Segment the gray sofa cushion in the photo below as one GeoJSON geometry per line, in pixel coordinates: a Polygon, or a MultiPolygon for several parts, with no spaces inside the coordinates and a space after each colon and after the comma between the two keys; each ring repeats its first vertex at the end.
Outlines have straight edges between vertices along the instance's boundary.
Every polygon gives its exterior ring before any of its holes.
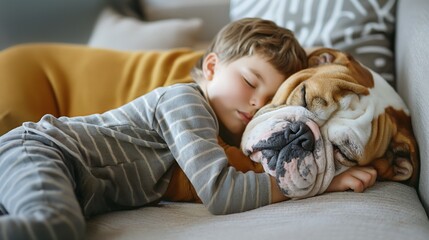
{"type": "Polygon", "coordinates": [[[182,203],[163,203],[157,207],[146,207],[132,211],[114,212],[91,219],[88,223],[88,229],[89,239],[101,240],[108,239],[203,239],[207,240],[216,239],[306,239],[330,240],[335,239],[383,239],[399,239],[427,240],[429,235],[429,222],[415,190],[402,184],[390,182],[382,182],[362,193],[344,192],[327,194],[311,198],[294,201],[288,201],[237,214],[218,216],[211,215],[202,204],[182,203]]]}

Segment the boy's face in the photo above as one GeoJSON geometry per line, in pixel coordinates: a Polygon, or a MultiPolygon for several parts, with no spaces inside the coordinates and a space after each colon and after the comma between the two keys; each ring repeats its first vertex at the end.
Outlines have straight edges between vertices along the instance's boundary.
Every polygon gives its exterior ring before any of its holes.
{"type": "Polygon", "coordinates": [[[206,57],[206,63],[203,70],[205,77],[208,81],[206,87],[206,93],[210,103],[215,112],[223,130],[229,131],[227,134],[240,138],[246,126],[258,109],[259,109],[270,101],[279,87],[286,78],[276,70],[273,66],[260,56],[256,55],[241,58],[232,62],[226,63],[219,61],[215,53],[206,57]]]}

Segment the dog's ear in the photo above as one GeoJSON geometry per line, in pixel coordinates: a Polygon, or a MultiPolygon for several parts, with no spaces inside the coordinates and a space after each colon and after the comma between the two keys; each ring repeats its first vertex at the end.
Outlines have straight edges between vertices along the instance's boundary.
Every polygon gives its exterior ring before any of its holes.
{"type": "Polygon", "coordinates": [[[319,55],[313,54],[308,59],[308,65],[309,67],[313,67],[318,66],[324,64],[328,64],[333,62],[335,58],[335,56],[328,52],[323,52],[319,55]]]}
{"type": "Polygon", "coordinates": [[[371,72],[364,66],[359,62],[350,54],[335,49],[329,48],[319,48],[311,53],[308,57],[308,67],[315,67],[327,64],[332,64],[341,65],[347,68],[347,72],[348,71],[352,72],[349,75],[355,76],[354,81],[368,88],[373,88],[374,84],[373,78],[371,72]]]}
{"type": "Polygon", "coordinates": [[[309,54],[308,59],[308,63],[309,67],[315,67],[321,65],[333,63],[342,65],[346,65],[351,61],[349,60],[353,59],[350,55],[344,52],[340,51],[336,49],[326,48],[320,48],[316,50],[309,54]]]}
{"type": "Polygon", "coordinates": [[[333,50],[328,48],[321,48],[312,52],[308,57],[308,66],[310,67],[314,67],[325,64],[333,63],[336,57],[336,51],[333,50]]]}
{"type": "Polygon", "coordinates": [[[372,164],[377,171],[380,180],[387,180],[403,182],[412,186],[416,186],[418,181],[419,173],[419,155],[417,142],[412,131],[412,128],[410,118],[405,113],[401,112],[392,113],[393,109],[389,114],[394,114],[394,118],[397,120],[397,127],[396,132],[392,137],[387,151],[384,156],[373,161],[372,164]]]}

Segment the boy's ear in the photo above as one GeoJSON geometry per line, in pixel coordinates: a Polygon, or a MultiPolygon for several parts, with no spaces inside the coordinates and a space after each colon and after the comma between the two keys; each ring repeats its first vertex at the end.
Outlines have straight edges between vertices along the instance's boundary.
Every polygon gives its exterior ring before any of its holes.
{"type": "Polygon", "coordinates": [[[217,57],[216,53],[209,53],[204,59],[202,69],[203,67],[203,72],[205,79],[210,80],[212,80],[215,71],[215,67],[218,61],[218,55],[217,57]]]}

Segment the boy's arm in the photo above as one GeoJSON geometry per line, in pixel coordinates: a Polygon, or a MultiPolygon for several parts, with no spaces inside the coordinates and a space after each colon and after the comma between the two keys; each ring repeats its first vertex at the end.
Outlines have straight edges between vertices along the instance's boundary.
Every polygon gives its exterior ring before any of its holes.
{"type": "MultiPolygon", "coordinates": [[[[194,188],[189,180],[183,171],[179,166],[175,165],[174,164],[173,169],[172,177],[171,179],[168,188],[166,192],[163,196],[163,200],[173,201],[180,202],[194,202],[201,203],[200,199],[196,193],[194,188]]],[[[253,171],[259,173],[265,172],[261,164],[253,161],[248,157],[238,148],[227,144],[218,136],[218,141],[220,146],[224,149],[228,159],[228,165],[233,166],[236,170],[244,172],[253,171]]],[[[272,187],[276,187],[278,191],[275,193],[279,193],[280,191],[277,186],[272,184],[272,187]]],[[[271,191],[274,193],[275,191],[271,191]]]]}
{"type": "MultiPolygon", "coordinates": [[[[345,191],[350,189],[356,192],[362,192],[367,188],[373,186],[376,180],[377,174],[376,170],[370,167],[353,167],[334,177],[326,192],[334,192],[345,191]]],[[[168,201],[201,202],[192,185],[182,170],[176,165],[175,165],[170,183],[166,193],[164,194],[163,199],[168,201]]],[[[244,155],[241,150],[236,147],[227,145],[220,137],[219,139],[219,143],[224,149],[228,158],[228,163],[239,171],[248,172],[246,171],[264,172],[261,164],[254,162],[244,155]]],[[[271,177],[271,204],[290,199],[283,194],[278,186],[274,177],[271,177]]]]}
{"type": "MultiPolygon", "coordinates": [[[[326,192],[336,192],[349,190],[353,190],[356,192],[362,192],[366,189],[374,185],[377,177],[377,173],[375,169],[370,167],[353,167],[334,177],[326,192]]],[[[176,165],[167,191],[164,197],[165,200],[176,201],[197,202],[202,203],[189,180],[181,169],[176,165]]],[[[227,144],[219,137],[219,144],[223,147],[228,158],[229,165],[234,167],[239,171],[245,172],[249,171],[262,172],[264,171],[262,165],[251,160],[246,156],[242,152],[239,148],[227,144]]],[[[278,186],[275,179],[271,176],[271,202],[274,203],[290,199],[285,197],[278,186]]]]}

